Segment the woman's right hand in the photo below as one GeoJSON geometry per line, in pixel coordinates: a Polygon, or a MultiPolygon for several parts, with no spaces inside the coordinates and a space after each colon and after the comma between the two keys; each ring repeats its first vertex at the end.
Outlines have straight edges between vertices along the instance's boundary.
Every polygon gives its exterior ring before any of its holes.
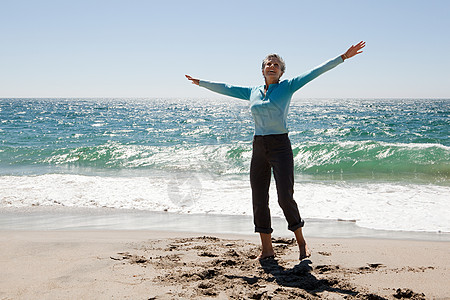
{"type": "Polygon", "coordinates": [[[192,76],[187,75],[184,76],[194,84],[197,85],[199,85],[199,81],[201,80],[190,77],[192,76]]]}

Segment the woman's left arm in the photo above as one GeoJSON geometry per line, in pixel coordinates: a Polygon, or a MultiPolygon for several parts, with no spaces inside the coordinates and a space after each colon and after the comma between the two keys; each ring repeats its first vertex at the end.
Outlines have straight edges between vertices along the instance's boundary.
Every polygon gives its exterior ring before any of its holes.
{"type": "Polygon", "coordinates": [[[341,63],[346,59],[350,58],[360,53],[362,53],[361,49],[365,47],[365,42],[362,41],[357,44],[352,46],[343,54],[333,59],[328,61],[305,73],[297,77],[292,78],[289,82],[291,90],[293,93],[308,83],[322,74],[332,69],[341,63]]]}

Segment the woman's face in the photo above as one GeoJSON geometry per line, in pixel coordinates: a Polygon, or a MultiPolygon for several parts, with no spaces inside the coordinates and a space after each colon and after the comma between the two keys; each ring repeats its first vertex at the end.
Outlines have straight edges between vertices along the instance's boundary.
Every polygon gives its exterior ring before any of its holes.
{"type": "Polygon", "coordinates": [[[271,83],[278,82],[283,73],[281,70],[281,65],[280,61],[276,58],[269,58],[264,67],[263,72],[263,76],[265,77],[266,81],[271,83]]]}

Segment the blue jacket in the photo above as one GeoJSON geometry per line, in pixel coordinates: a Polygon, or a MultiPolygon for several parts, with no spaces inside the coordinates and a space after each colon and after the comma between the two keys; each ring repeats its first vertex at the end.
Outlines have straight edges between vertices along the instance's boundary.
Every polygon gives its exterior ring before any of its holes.
{"type": "Polygon", "coordinates": [[[270,84],[266,94],[264,96],[265,85],[253,87],[246,87],[234,86],[226,84],[200,80],[199,85],[217,93],[233,97],[250,101],[250,106],[255,125],[255,135],[261,135],[282,134],[288,132],[286,121],[289,107],[293,94],[299,89],[309,82],[325,72],[335,67],[344,61],[340,56],[328,61],[306,73],[294,78],[288,80],[284,80],[276,84],[270,84]]]}

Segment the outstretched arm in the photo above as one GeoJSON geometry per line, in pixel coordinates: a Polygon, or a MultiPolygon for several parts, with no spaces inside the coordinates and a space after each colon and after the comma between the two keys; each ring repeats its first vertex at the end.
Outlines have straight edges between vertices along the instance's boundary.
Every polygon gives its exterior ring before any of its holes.
{"type": "Polygon", "coordinates": [[[291,91],[294,92],[296,91],[312,80],[316,78],[322,74],[335,67],[341,63],[346,59],[350,58],[358,54],[364,52],[360,50],[365,47],[365,43],[366,42],[362,41],[357,44],[352,46],[343,54],[318,66],[310,71],[303,74],[290,80],[291,91]]]}
{"type": "Polygon", "coordinates": [[[361,49],[365,47],[365,43],[366,42],[362,41],[355,45],[353,45],[342,55],[341,56],[343,60],[350,58],[358,54],[362,53],[361,49]]]}
{"type": "Polygon", "coordinates": [[[209,81],[201,80],[194,78],[189,75],[184,76],[194,84],[208,89],[214,92],[232,97],[246,100],[250,99],[251,92],[251,88],[247,87],[243,87],[233,86],[228,84],[211,82],[209,81]]]}

